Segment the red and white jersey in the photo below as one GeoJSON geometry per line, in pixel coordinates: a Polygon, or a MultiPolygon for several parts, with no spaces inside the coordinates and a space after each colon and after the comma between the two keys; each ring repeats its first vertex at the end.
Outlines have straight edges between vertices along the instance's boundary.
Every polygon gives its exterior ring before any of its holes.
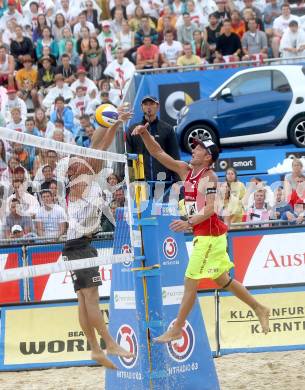
{"type": "MultiPolygon", "coordinates": [[[[199,191],[198,190],[200,180],[202,180],[205,174],[211,168],[203,168],[199,173],[193,176],[193,170],[189,172],[184,184],[184,189],[185,205],[188,216],[190,217],[199,213],[199,211],[205,207],[206,203],[206,194],[199,191]]],[[[219,236],[227,232],[227,227],[219,218],[215,212],[213,215],[204,221],[198,224],[193,226],[193,232],[195,236],[219,236]]]]}

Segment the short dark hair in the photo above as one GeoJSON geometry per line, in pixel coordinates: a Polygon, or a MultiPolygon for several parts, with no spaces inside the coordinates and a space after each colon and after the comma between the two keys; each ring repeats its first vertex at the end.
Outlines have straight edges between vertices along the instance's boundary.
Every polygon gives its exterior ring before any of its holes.
{"type": "Polygon", "coordinates": [[[35,121],[33,117],[27,117],[25,123],[30,122],[36,123],[35,122],[35,121]]]}
{"type": "Polygon", "coordinates": [[[58,96],[57,98],[56,96],[55,103],[55,104],[59,101],[63,102],[64,104],[65,101],[63,97],[62,96],[58,96]]]}
{"type": "Polygon", "coordinates": [[[52,170],[52,167],[51,166],[47,164],[48,165],[44,165],[42,169],[42,171],[43,173],[46,168],[51,168],[52,170]]]}
{"type": "Polygon", "coordinates": [[[298,26],[298,22],[296,20],[292,20],[290,21],[288,26],[291,27],[298,26]]]}
{"type": "Polygon", "coordinates": [[[53,179],[51,179],[48,183],[48,188],[50,188],[51,184],[55,184],[58,185],[58,184],[57,180],[53,179]]]}
{"type": "Polygon", "coordinates": [[[219,15],[218,14],[214,12],[214,13],[209,14],[208,18],[210,19],[212,17],[216,17],[214,18],[219,19],[219,15]]]}

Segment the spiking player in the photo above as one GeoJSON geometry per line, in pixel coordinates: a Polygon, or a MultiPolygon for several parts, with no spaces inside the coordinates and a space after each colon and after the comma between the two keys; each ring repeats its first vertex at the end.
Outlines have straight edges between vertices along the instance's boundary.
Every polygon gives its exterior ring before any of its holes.
{"type": "MultiPolygon", "coordinates": [[[[102,201],[100,194],[100,189],[97,183],[97,175],[102,169],[103,161],[91,158],[80,158],[72,157],[69,161],[68,175],[70,179],[68,201],[68,219],[69,225],[67,235],[67,240],[62,254],[69,260],[74,260],[83,258],[96,257],[98,252],[90,244],[93,236],[99,226],[101,213],[102,201]]],[[[78,306],[79,322],[87,338],[91,348],[91,358],[107,368],[116,369],[116,366],[106,357],[97,340],[95,330],[102,337],[105,342],[108,355],[109,354],[127,357],[132,357],[133,355],[119,346],[110,335],[99,307],[99,301],[98,286],[102,284],[100,275],[98,271],[98,267],[95,267],[72,272],[72,278],[78,301],[78,306]]],[[[119,117],[115,124],[107,130],[103,128],[97,128],[92,137],[91,148],[101,150],[107,150],[111,144],[113,140],[117,130],[123,122],[131,118],[132,113],[119,110],[119,117]]]]}
{"type": "Polygon", "coordinates": [[[184,183],[185,204],[188,215],[187,221],[175,220],[170,225],[170,229],[176,232],[182,232],[192,227],[194,232],[193,249],[185,274],[185,280],[184,293],[177,318],[172,328],[153,341],[160,343],[167,343],[182,337],[182,331],[185,321],[195,302],[199,280],[203,278],[213,279],[220,287],[229,291],[253,309],[259,319],[262,329],[266,335],[269,331],[269,309],[255,300],[244,286],[237,281],[231,278],[228,271],[234,266],[227,253],[226,225],[220,220],[215,212],[215,202],[217,183],[217,176],[210,166],[217,160],[219,153],[217,145],[211,141],[195,140],[190,167],[187,163],[175,160],[163,151],[161,147],[149,133],[146,125],[138,125],[133,131],[132,135],[141,137],[149,153],[167,168],[179,174],[184,183]]]}

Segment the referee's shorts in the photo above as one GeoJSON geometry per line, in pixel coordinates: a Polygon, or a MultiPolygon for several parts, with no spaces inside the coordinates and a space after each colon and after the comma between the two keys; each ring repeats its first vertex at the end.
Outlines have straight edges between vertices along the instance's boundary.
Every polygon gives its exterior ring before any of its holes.
{"type": "MultiPolygon", "coordinates": [[[[75,260],[94,257],[97,257],[98,255],[96,248],[92,247],[90,238],[83,237],[76,239],[68,240],[65,244],[62,254],[64,256],[70,261],[75,260]]],[[[73,271],[71,271],[71,274],[75,292],[84,288],[96,287],[102,285],[101,277],[99,271],[99,267],[93,267],[89,268],[73,271]]]]}

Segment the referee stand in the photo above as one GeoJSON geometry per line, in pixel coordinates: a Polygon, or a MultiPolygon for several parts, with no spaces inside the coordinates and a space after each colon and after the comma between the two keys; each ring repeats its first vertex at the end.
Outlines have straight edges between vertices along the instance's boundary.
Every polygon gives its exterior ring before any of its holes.
{"type": "MultiPolygon", "coordinates": [[[[188,262],[188,255],[183,233],[176,233],[169,230],[168,225],[175,217],[176,208],[168,204],[160,204],[144,201],[140,188],[135,190],[138,209],[143,211],[134,217],[134,249],[135,259],[133,263],[114,264],[112,268],[112,279],[110,301],[110,318],[109,329],[111,334],[121,346],[134,353],[134,358],[112,357],[119,370],[106,370],[106,390],[211,390],[219,390],[219,385],[198,299],[183,329],[183,338],[167,344],[157,344],[152,341],[171,326],[177,315],[183,292],[184,273],[188,262]]],[[[120,208],[117,212],[117,223],[114,240],[114,255],[131,250],[131,241],[125,242],[130,228],[124,218],[124,210],[120,208]]]]}

